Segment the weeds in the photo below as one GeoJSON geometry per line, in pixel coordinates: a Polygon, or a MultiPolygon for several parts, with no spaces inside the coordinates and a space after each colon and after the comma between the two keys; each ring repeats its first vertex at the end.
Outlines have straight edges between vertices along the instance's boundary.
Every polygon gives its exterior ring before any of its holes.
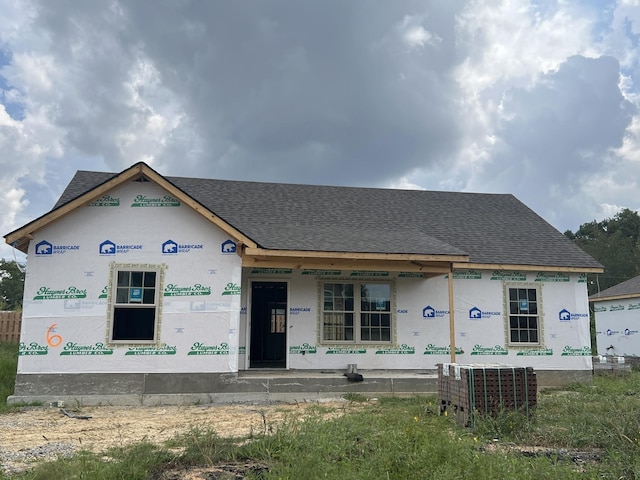
{"type": "Polygon", "coordinates": [[[349,392],[343,395],[344,399],[351,403],[364,403],[368,401],[368,398],[363,395],[362,394],[349,392]]]}
{"type": "Polygon", "coordinates": [[[528,432],[531,427],[531,423],[530,418],[527,413],[520,410],[513,410],[500,408],[497,414],[493,415],[482,415],[475,413],[472,416],[472,423],[474,432],[478,435],[491,439],[517,438],[528,432]]]}
{"type": "Polygon", "coordinates": [[[0,342],[0,413],[15,410],[22,405],[6,405],[6,398],[14,393],[14,387],[16,375],[18,354],[18,343],[0,342]]]}
{"type": "MultiPolygon", "coordinates": [[[[640,478],[640,372],[634,371],[629,376],[612,378],[601,376],[595,378],[592,385],[572,385],[563,390],[548,390],[538,395],[536,409],[531,413],[503,410],[493,417],[474,417],[473,428],[463,428],[451,417],[440,415],[436,397],[416,397],[407,399],[382,397],[376,402],[365,403],[364,398],[354,394],[345,396],[349,402],[360,402],[362,406],[354,409],[319,407],[303,418],[290,415],[277,424],[271,424],[262,410],[262,425],[247,438],[226,438],[222,432],[196,427],[161,446],[146,443],[115,448],[101,455],[85,452],[49,463],[39,463],[30,471],[10,476],[11,480],[106,479],[117,478],[136,479],[179,478],[175,476],[164,476],[164,472],[196,466],[242,472],[243,478],[268,480],[281,478],[379,479],[495,479],[508,478],[518,480],[640,478]]],[[[0,351],[0,368],[15,368],[15,348],[2,345],[0,351]]],[[[0,386],[2,395],[9,395],[14,381],[10,375],[0,386]]]]}
{"type": "Polygon", "coordinates": [[[214,430],[193,427],[190,431],[183,435],[178,436],[166,445],[179,448],[183,451],[176,461],[183,465],[206,465],[210,466],[222,461],[230,461],[236,459],[237,441],[232,438],[222,438],[214,430]]]}

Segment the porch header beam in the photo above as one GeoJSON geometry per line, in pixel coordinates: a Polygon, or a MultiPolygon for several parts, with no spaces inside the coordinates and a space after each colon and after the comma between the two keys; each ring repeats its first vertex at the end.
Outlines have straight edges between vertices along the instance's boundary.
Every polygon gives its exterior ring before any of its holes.
{"type": "Polygon", "coordinates": [[[280,268],[303,269],[331,269],[406,272],[423,273],[425,277],[449,274],[449,269],[446,263],[433,263],[429,264],[423,263],[404,261],[359,259],[353,259],[343,258],[339,259],[331,258],[294,258],[296,257],[283,258],[263,257],[259,258],[244,255],[242,258],[242,266],[249,268],[280,268]]]}
{"type": "Polygon", "coordinates": [[[249,257],[266,258],[284,258],[325,259],[372,260],[383,260],[417,262],[441,262],[447,264],[450,262],[456,262],[461,263],[468,262],[468,255],[436,255],[414,254],[390,253],[343,252],[313,251],[291,250],[272,250],[260,248],[254,248],[247,246],[244,250],[244,255],[249,257]]]}
{"type": "Polygon", "coordinates": [[[466,263],[456,262],[452,265],[454,269],[467,269],[490,270],[512,270],[535,271],[561,272],[574,273],[603,273],[605,268],[589,267],[572,267],[532,265],[504,264],[466,263]]]}

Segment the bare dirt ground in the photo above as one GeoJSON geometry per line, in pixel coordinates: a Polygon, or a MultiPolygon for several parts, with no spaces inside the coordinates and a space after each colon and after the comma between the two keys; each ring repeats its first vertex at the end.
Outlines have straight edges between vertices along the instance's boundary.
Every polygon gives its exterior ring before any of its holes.
{"type": "MultiPolygon", "coordinates": [[[[343,401],[288,404],[127,407],[102,406],[77,408],[30,407],[18,412],[0,415],[0,469],[7,474],[27,468],[35,462],[51,460],[61,456],[69,456],[80,450],[89,450],[96,453],[104,452],[111,447],[122,447],[138,442],[146,441],[159,444],[180,434],[187,433],[195,427],[214,430],[222,437],[241,437],[268,432],[293,416],[301,418],[311,413],[310,408],[321,405],[327,416],[339,415],[358,406],[343,401]]],[[[181,472],[179,476],[167,477],[185,479],[212,478],[206,470],[199,472],[181,472]]]]}

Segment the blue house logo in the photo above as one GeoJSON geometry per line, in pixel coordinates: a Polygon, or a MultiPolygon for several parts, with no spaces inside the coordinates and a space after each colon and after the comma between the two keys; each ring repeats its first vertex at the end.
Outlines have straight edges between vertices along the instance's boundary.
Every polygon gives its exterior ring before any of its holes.
{"type": "Polygon", "coordinates": [[[469,318],[472,319],[481,319],[482,317],[482,311],[478,308],[474,306],[474,307],[469,310],[469,318]]]}
{"type": "Polygon", "coordinates": [[[435,318],[436,314],[436,312],[434,308],[430,306],[427,306],[422,310],[423,318],[435,318]]]}
{"type": "Polygon", "coordinates": [[[42,241],[36,244],[36,252],[35,252],[37,256],[52,255],[53,249],[53,248],[52,244],[46,241],[42,241]]]}
{"type": "Polygon", "coordinates": [[[166,240],[162,245],[162,253],[165,254],[177,254],[178,250],[178,244],[172,240],[166,240]]]}
{"type": "Polygon", "coordinates": [[[221,244],[221,251],[223,254],[227,254],[236,253],[236,243],[231,240],[227,240],[221,244]]]}
{"type": "Polygon", "coordinates": [[[99,254],[102,255],[115,255],[116,251],[116,244],[110,240],[106,240],[100,244],[99,247],[99,254]]]}
{"type": "Polygon", "coordinates": [[[559,320],[562,321],[567,321],[571,320],[571,313],[566,309],[562,309],[559,313],[559,320]]]}

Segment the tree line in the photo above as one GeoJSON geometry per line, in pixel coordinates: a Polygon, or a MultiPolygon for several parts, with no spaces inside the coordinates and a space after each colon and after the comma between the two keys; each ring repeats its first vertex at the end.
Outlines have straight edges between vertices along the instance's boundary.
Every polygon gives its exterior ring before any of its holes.
{"type": "Polygon", "coordinates": [[[563,234],[570,239],[604,266],[604,273],[588,275],[588,291],[589,295],[597,293],[640,274],[640,215],[635,211],[625,208],[613,217],[599,222],[593,221],[581,225],[574,234],[570,229],[563,234]]]}
{"type": "Polygon", "coordinates": [[[0,311],[17,311],[22,309],[22,305],[24,286],[24,277],[25,265],[15,261],[7,261],[0,258],[0,311]]]}

